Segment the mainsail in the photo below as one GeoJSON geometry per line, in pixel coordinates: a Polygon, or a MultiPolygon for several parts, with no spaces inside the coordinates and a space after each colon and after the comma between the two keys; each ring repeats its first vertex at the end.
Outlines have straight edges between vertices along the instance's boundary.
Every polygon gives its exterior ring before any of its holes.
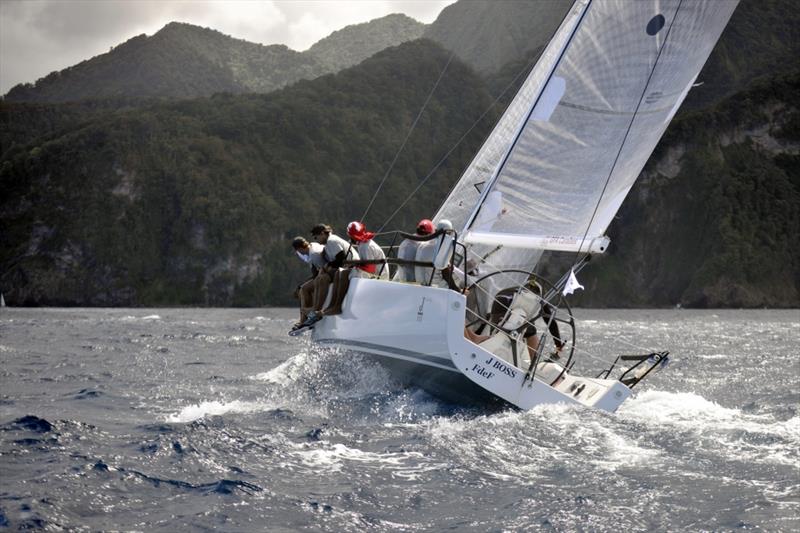
{"type": "Polygon", "coordinates": [[[449,219],[469,246],[473,264],[491,253],[491,267],[533,270],[543,250],[603,251],[608,242],[604,233],[703,66],[739,0],[580,0],[576,1],[511,104],[436,215],[436,220],[449,219]]]}

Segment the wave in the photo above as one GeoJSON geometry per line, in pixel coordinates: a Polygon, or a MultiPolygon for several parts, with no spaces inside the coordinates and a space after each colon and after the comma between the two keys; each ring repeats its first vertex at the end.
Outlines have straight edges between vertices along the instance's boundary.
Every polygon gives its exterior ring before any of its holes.
{"type": "Polygon", "coordinates": [[[121,318],[126,321],[149,321],[162,320],[161,316],[157,314],[152,314],[154,315],[139,316],[127,315],[121,318]]]}
{"type": "Polygon", "coordinates": [[[376,452],[364,450],[341,443],[333,443],[326,441],[317,442],[301,444],[287,443],[288,447],[285,453],[288,457],[287,464],[291,464],[295,468],[304,468],[314,475],[318,475],[322,472],[329,473],[338,473],[351,467],[362,473],[370,469],[382,472],[388,469],[392,471],[392,476],[412,480],[418,479],[424,472],[434,471],[446,468],[447,464],[430,461],[422,451],[386,451],[376,452]]]}
{"type": "Polygon", "coordinates": [[[249,413],[267,411],[276,409],[275,405],[263,402],[256,402],[248,401],[234,400],[229,402],[211,401],[206,401],[196,404],[184,407],[179,412],[166,417],[165,421],[171,423],[187,423],[204,418],[208,416],[219,416],[231,413],[245,414],[249,413]]]}
{"type": "Polygon", "coordinates": [[[271,370],[251,376],[251,380],[263,381],[275,386],[275,391],[289,392],[291,397],[316,402],[335,399],[360,398],[389,391],[396,391],[402,388],[389,374],[387,370],[378,363],[362,356],[348,351],[321,347],[313,347],[309,350],[301,352],[283,362],[271,370]]]}
{"type": "Polygon", "coordinates": [[[246,414],[281,409],[303,413],[304,417],[345,418],[373,423],[378,419],[382,423],[399,423],[416,421],[452,412],[453,408],[419,389],[404,387],[390,376],[387,370],[377,362],[352,352],[315,347],[290,357],[272,369],[247,377],[250,382],[262,382],[265,386],[257,398],[219,399],[209,398],[169,414],[163,419],[168,422],[187,423],[206,417],[233,414],[246,414]]]}
{"type": "Polygon", "coordinates": [[[264,491],[262,487],[242,480],[228,479],[222,479],[206,483],[191,483],[186,481],[152,476],[136,470],[112,466],[98,459],[92,466],[92,471],[103,473],[120,473],[124,476],[130,476],[147,482],[156,487],[163,485],[194,492],[205,493],[213,493],[229,495],[239,492],[249,495],[264,491]]]}
{"type": "Polygon", "coordinates": [[[736,408],[725,407],[694,393],[655,391],[650,390],[642,393],[622,405],[617,415],[623,420],[641,424],[655,431],[681,431],[686,434],[685,438],[700,441],[711,439],[716,441],[721,452],[727,450],[732,457],[767,463],[796,465],[800,446],[800,417],[796,415],[787,420],[780,420],[769,414],[750,414],[736,408]]]}
{"type": "Polygon", "coordinates": [[[23,430],[27,430],[36,433],[46,433],[52,431],[54,427],[51,422],[43,418],[38,417],[34,415],[25,415],[27,416],[20,417],[4,425],[0,426],[0,431],[23,430]]]}
{"type": "Polygon", "coordinates": [[[309,361],[309,356],[307,352],[301,352],[281,363],[277,366],[267,371],[248,377],[252,380],[263,381],[277,385],[281,385],[299,380],[305,371],[304,369],[309,361]]]}

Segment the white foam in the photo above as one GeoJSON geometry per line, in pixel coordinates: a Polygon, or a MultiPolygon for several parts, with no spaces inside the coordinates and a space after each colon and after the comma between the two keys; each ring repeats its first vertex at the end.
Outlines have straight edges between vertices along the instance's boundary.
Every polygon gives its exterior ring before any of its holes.
{"type": "Polygon", "coordinates": [[[205,401],[199,404],[192,405],[185,407],[178,413],[167,416],[166,421],[172,423],[188,423],[209,416],[217,416],[232,413],[248,413],[271,410],[276,408],[275,406],[264,402],[252,402],[236,400],[230,402],[210,401],[205,401]]]}
{"type": "MultiPolygon", "coordinates": [[[[693,356],[700,359],[713,360],[726,359],[730,359],[731,356],[728,354],[696,354],[693,356]]],[[[715,348],[716,346],[709,345],[708,347],[715,348]]]]}
{"type": "Polygon", "coordinates": [[[307,352],[302,352],[283,362],[277,366],[265,372],[249,377],[249,379],[263,381],[279,385],[298,380],[308,368],[309,357],[307,352]]]}
{"type": "Polygon", "coordinates": [[[421,472],[436,470],[442,468],[443,464],[427,462],[420,464],[426,457],[421,452],[385,452],[381,453],[366,451],[340,443],[331,443],[324,440],[316,443],[295,445],[290,453],[302,464],[308,467],[315,472],[324,471],[332,473],[339,472],[349,464],[357,464],[359,469],[372,468],[379,470],[391,469],[393,475],[407,479],[416,479],[421,472]]]}
{"type": "MultiPolygon", "coordinates": [[[[250,379],[263,381],[284,387],[295,387],[306,382],[313,385],[314,393],[329,399],[358,398],[372,394],[385,392],[393,387],[392,381],[386,369],[377,363],[371,362],[349,352],[340,352],[334,349],[315,349],[310,352],[302,352],[292,357],[270,370],[250,377],[250,379]]],[[[291,394],[297,395],[296,388],[291,394]]]]}
{"type": "Polygon", "coordinates": [[[744,460],[778,464],[797,465],[800,446],[800,417],[796,416],[786,421],[777,420],[771,415],[745,413],[738,409],[724,407],[693,393],[677,393],[661,391],[646,391],[622,405],[618,413],[621,418],[645,424],[659,430],[671,427],[694,434],[697,440],[712,439],[732,456],[744,460]],[[747,441],[746,433],[777,438],[777,442],[757,444],[747,441]]]}
{"type": "Polygon", "coordinates": [[[688,423],[694,426],[701,420],[708,421],[729,421],[741,416],[741,412],[735,409],[725,408],[694,393],[671,392],[648,390],[623,403],[618,412],[622,418],[632,418],[646,423],[665,424],[679,424],[688,423]]]}
{"type": "Polygon", "coordinates": [[[143,320],[151,321],[152,320],[161,320],[161,316],[160,316],[156,314],[152,315],[149,315],[142,317],[130,315],[125,316],[121,319],[128,321],[143,320]]]}

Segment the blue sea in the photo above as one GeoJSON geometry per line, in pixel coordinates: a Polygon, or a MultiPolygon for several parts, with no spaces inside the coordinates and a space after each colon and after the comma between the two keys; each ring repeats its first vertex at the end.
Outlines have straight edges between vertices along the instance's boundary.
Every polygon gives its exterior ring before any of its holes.
{"type": "Polygon", "coordinates": [[[290,309],[0,309],[0,529],[183,531],[585,531],[800,531],[800,312],[796,310],[577,310],[578,348],[603,359],[638,349],[671,351],[671,365],[636,387],[636,395],[613,414],[575,407],[547,406],[530,411],[450,405],[417,389],[403,388],[378,364],[352,353],[319,348],[286,334],[297,314],[290,309]]]}

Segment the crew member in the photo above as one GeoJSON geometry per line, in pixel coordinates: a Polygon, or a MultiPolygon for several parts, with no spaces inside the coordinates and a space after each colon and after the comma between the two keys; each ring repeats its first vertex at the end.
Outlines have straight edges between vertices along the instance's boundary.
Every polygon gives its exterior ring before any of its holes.
{"type": "MultiPolygon", "coordinates": [[[[397,258],[410,261],[416,260],[416,255],[420,242],[410,239],[405,239],[398,248],[397,254],[397,258]]],[[[395,281],[416,282],[414,266],[408,265],[400,265],[393,279],[395,281]]],[[[432,221],[428,219],[422,219],[418,224],[415,231],[416,235],[423,236],[433,234],[434,228],[432,221]]]]}
{"type": "Polygon", "coordinates": [[[293,329],[300,327],[307,319],[309,312],[313,306],[315,280],[319,273],[326,263],[323,254],[324,246],[318,243],[309,243],[305,238],[298,236],[293,239],[292,246],[299,258],[311,267],[311,277],[302,283],[297,288],[296,293],[300,301],[300,319],[295,325],[293,329]]]}
{"type": "MultiPolygon", "coordinates": [[[[541,299],[542,295],[541,285],[532,280],[527,283],[526,287],[539,297],[541,302],[539,311],[534,317],[530,319],[523,333],[523,337],[526,341],[531,359],[535,357],[540,341],[534,321],[539,317],[547,324],[555,346],[555,352],[549,356],[554,360],[559,359],[565,343],[561,338],[558,324],[553,315],[553,310],[550,304],[541,299]]],[[[490,318],[491,324],[497,324],[501,322],[513,301],[519,287],[511,287],[499,291],[495,297],[492,307],[490,318]]]]}
{"type": "Polygon", "coordinates": [[[322,308],[326,300],[329,288],[336,274],[342,267],[347,260],[357,260],[359,256],[355,248],[349,243],[337,235],[333,234],[331,226],[324,224],[318,224],[310,230],[313,238],[324,247],[323,256],[326,262],[315,279],[314,290],[314,300],[313,309],[309,312],[308,317],[304,324],[308,326],[323,318],[322,308]]]}
{"type": "Polygon", "coordinates": [[[386,257],[380,246],[373,239],[374,233],[368,231],[363,223],[355,221],[348,224],[347,231],[352,244],[357,247],[358,257],[362,260],[369,260],[384,261],[384,263],[366,264],[360,264],[350,268],[339,270],[334,281],[334,290],[330,306],[323,311],[323,316],[336,315],[342,313],[342,305],[351,280],[356,277],[367,278],[377,277],[388,281],[388,267],[385,262],[386,257]]]}

